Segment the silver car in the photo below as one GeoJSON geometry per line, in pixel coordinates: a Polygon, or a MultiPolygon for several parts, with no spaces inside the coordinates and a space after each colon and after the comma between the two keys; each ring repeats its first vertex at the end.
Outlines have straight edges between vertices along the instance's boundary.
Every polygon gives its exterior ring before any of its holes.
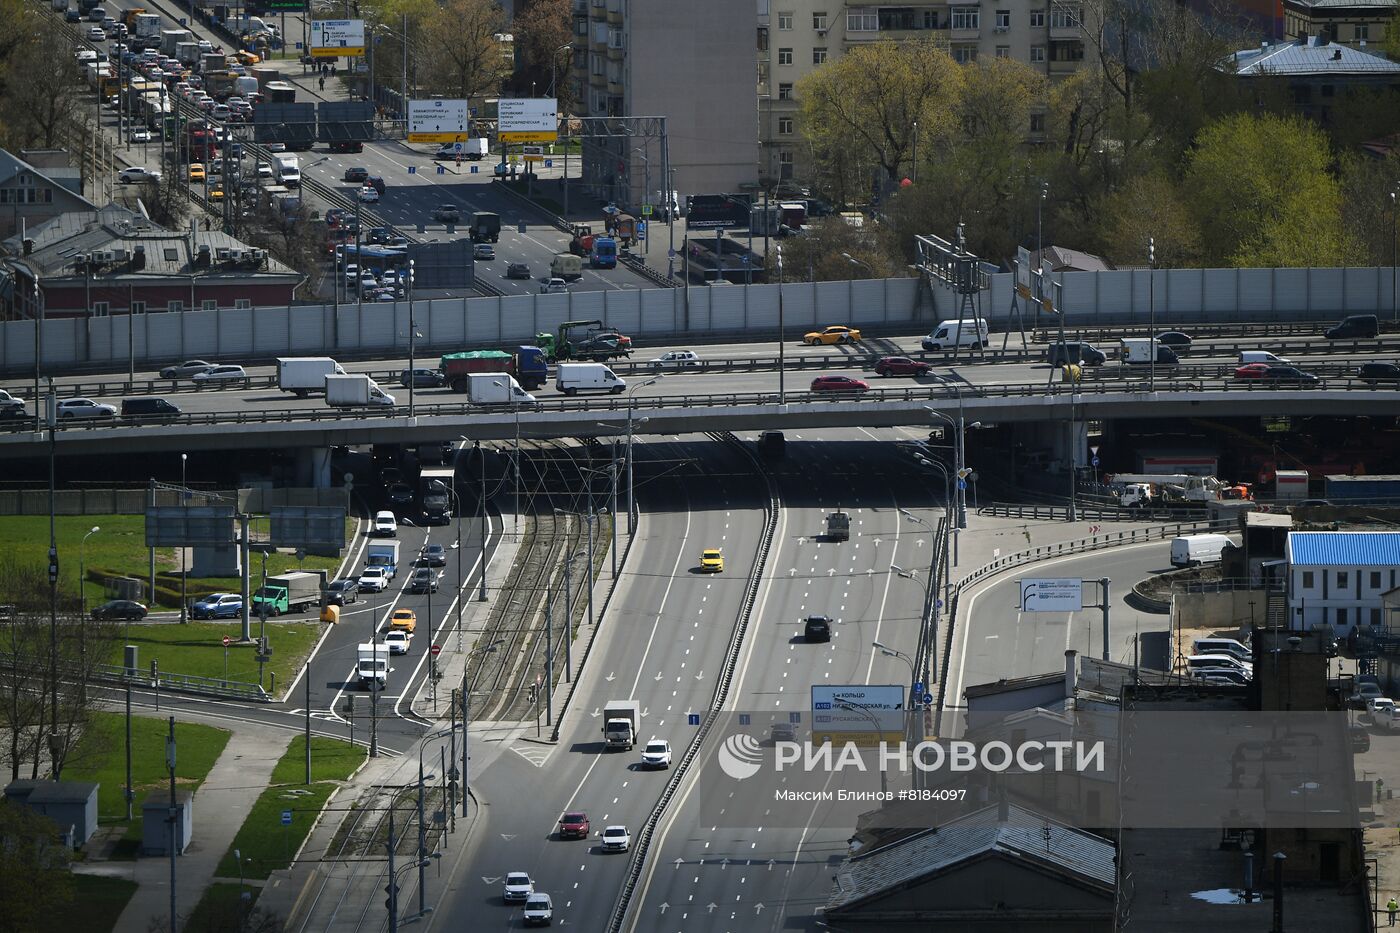
{"type": "Polygon", "coordinates": [[[189,360],[176,365],[160,369],[160,379],[188,379],[214,368],[214,364],[201,360],[189,360]]]}
{"type": "Polygon", "coordinates": [[[111,418],[116,416],[116,409],[113,405],[102,404],[86,398],[73,398],[59,401],[57,405],[57,417],[61,420],[111,418]]]}

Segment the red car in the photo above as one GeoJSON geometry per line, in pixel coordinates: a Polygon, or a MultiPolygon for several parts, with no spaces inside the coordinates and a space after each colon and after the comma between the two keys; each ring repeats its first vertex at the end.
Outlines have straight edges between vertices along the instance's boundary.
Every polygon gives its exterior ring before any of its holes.
{"type": "Polygon", "coordinates": [[[585,812],[579,811],[571,811],[563,814],[559,822],[559,833],[561,838],[585,838],[589,837],[590,822],[585,812]]]}
{"type": "Polygon", "coordinates": [[[1234,372],[1234,378],[1239,379],[1263,379],[1266,371],[1270,368],[1270,364],[1266,363],[1250,363],[1236,368],[1234,372]]]}
{"type": "Polygon", "coordinates": [[[870,386],[864,381],[850,376],[838,375],[828,375],[815,378],[810,385],[810,391],[816,393],[863,393],[869,390],[870,386]]]}
{"type": "Polygon", "coordinates": [[[928,374],[933,368],[932,364],[899,356],[883,357],[875,363],[874,369],[877,376],[920,376],[928,374]]]}

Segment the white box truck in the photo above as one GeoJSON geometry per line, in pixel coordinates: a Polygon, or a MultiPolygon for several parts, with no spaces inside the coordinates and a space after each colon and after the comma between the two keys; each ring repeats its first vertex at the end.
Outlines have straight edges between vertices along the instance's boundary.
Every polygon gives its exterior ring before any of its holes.
{"type": "Polygon", "coordinates": [[[622,748],[631,749],[635,744],[641,717],[640,703],[635,700],[615,700],[607,702],[602,713],[603,723],[602,730],[606,748],[622,748]]]}
{"type": "Polygon", "coordinates": [[[273,168],[274,178],[277,184],[290,188],[300,187],[301,177],[298,159],[295,155],[285,154],[273,154],[273,168]]]}
{"type": "Polygon", "coordinates": [[[1176,365],[1179,361],[1175,353],[1171,348],[1161,344],[1157,338],[1121,338],[1120,343],[1120,361],[1129,364],[1151,364],[1155,352],[1157,365],[1176,365]]]}
{"type": "Polygon", "coordinates": [[[279,389],[284,392],[290,392],[302,399],[312,392],[320,393],[326,391],[326,376],[345,375],[345,372],[334,359],[327,357],[303,357],[301,358],[277,358],[278,383],[279,389]]]}
{"type": "Polygon", "coordinates": [[[480,405],[512,405],[518,407],[533,407],[536,403],[534,396],[524,390],[511,375],[504,373],[468,373],[468,394],[470,403],[480,405]]]}
{"type": "Polygon", "coordinates": [[[359,644],[357,652],[358,657],[357,666],[358,682],[361,689],[384,689],[387,685],[387,674],[389,670],[389,647],[385,644],[373,642],[359,644]]]}
{"type": "Polygon", "coordinates": [[[933,331],[921,341],[922,348],[927,351],[943,350],[961,347],[985,347],[989,345],[989,329],[985,319],[963,319],[961,320],[947,320],[939,323],[933,331]]]}
{"type": "Polygon", "coordinates": [[[1225,534],[1199,534],[1177,537],[1171,541],[1170,562],[1174,567],[1186,567],[1219,562],[1226,546],[1231,546],[1235,543],[1225,534]]]}
{"type": "Polygon", "coordinates": [[[383,391],[368,375],[362,374],[347,374],[323,376],[327,403],[331,407],[353,408],[358,407],[392,407],[396,404],[394,396],[383,391]]]}
{"type": "Polygon", "coordinates": [[[387,541],[375,541],[368,544],[366,548],[366,566],[371,567],[382,567],[391,579],[396,577],[399,558],[399,547],[400,543],[397,539],[387,541]]]}
{"type": "Polygon", "coordinates": [[[1308,498],[1309,490],[1309,473],[1305,470],[1276,470],[1275,475],[1275,499],[1281,501],[1294,501],[1308,498]]]}
{"type": "Polygon", "coordinates": [[[615,394],[621,394],[626,388],[625,381],[613,373],[605,364],[593,362],[560,362],[556,368],[556,389],[567,395],[573,395],[580,391],[606,391],[615,394]]]}

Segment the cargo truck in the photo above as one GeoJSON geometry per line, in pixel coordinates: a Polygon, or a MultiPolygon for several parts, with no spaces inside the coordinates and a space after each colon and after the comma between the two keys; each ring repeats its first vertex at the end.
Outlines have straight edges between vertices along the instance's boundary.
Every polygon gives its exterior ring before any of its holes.
{"type": "Polygon", "coordinates": [[[198,42],[186,42],[178,43],[174,57],[180,62],[187,65],[193,66],[199,59],[200,51],[198,42]]]}
{"type": "Polygon", "coordinates": [[[1120,506],[1132,508],[1205,508],[1210,502],[1247,501],[1252,499],[1251,488],[1248,484],[1231,484],[1212,476],[1200,476],[1189,474],[1115,474],[1105,478],[1109,484],[1118,488],[1117,497],[1120,506]]]}
{"type": "Polygon", "coordinates": [[[534,407],[536,403],[534,396],[523,390],[512,376],[504,372],[491,373],[469,373],[468,397],[471,403],[486,406],[497,405],[517,407],[534,407]]]}
{"type": "Polygon", "coordinates": [[[382,567],[389,578],[396,578],[399,559],[399,540],[394,540],[369,542],[366,547],[366,567],[382,567]]]}
{"type": "Polygon", "coordinates": [[[496,350],[478,350],[447,354],[441,358],[439,368],[451,388],[458,392],[467,392],[470,388],[469,374],[488,372],[503,372],[514,377],[526,391],[542,387],[548,379],[548,368],[544,351],[537,346],[520,346],[512,353],[496,350]]]}
{"type": "Polygon", "coordinates": [[[265,584],[256,591],[252,599],[252,610],[255,615],[276,617],[284,613],[302,612],[319,603],[321,596],[321,575],[307,572],[294,572],[266,578],[265,584]]]}
{"type": "Polygon", "coordinates": [[[1175,352],[1169,347],[1161,344],[1157,338],[1122,338],[1120,342],[1120,361],[1129,364],[1152,364],[1154,351],[1157,365],[1176,365],[1179,361],[1175,352]]]}
{"type": "Polygon", "coordinates": [[[273,167],[274,178],[278,184],[291,188],[300,187],[301,179],[298,159],[295,155],[281,154],[273,154],[273,167]]]}
{"type": "Polygon", "coordinates": [[[829,514],[826,519],[826,540],[834,542],[849,540],[849,515],[841,511],[837,511],[829,514]]]}
{"type": "Polygon", "coordinates": [[[605,325],[602,320],[566,321],[559,326],[557,335],[546,333],[536,333],[536,341],[544,354],[552,361],[561,361],[590,359],[599,362],[616,357],[630,356],[632,351],[632,339],[620,333],[616,328],[605,325]]]}
{"type": "Polygon", "coordinates": [[[476,212],[473,216],[470,232],[470,238],[473,243],[489,242],[498,243],[501,226],[501,221],[498,214],[489,212],[476,212]]]}
{"type": "Polygon", "coordinates": [[[352,408],[357,407],[394,407],[395,397],[385,392],[367,375],[361,374],[325,375],[324,380],[327,404],[332,407],[352,408]]]}
{"type": "Polygon", "coordinates": [[[141,12],[132,17],[134,24],[128,24],[128,28],[136,39],[147,40],[158,39],[161,31],[161,18],[159,14],[141,12]]]}
{"type": "Polygon", "coordinates": [[[187,29],[162,29],[160,33],[160,49],[166,56],[173,57],[179,44],[188,42],[197,41],[187,29]]]}
{"type": "Polygon", "coordinates": [[[284,392],[291,392],[299,398],[303,398],[312,393],[322,393],[326,391],[326,377],[346,375],[344,371],[334,359],[327,357],[306,357],[302,358],[277,358],[278,378],[278,388],[284,392]]]}
{"type": "Polygon", "coordinates": [[[358,645],[358,661],[357,666],[358,684],[361,689],[384,689],[387,684],[387,674],[389,670],[389,647],[385,644],[371,642],[358,645]]]}
{"type": "Polygon", "coordinates": [[[635,700],[614,700],[607,703],[602,712],[603,722],[602,731],[606,748],[620,748],[631,749],[635,743],[641,718],[640,703],[635,700]]]}

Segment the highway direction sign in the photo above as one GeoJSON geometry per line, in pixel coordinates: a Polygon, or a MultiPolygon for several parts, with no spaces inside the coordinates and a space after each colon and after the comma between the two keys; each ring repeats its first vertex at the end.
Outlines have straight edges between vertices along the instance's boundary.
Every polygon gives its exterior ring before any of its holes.
{"type": "Polygon", "coordinates": [[[311,47],[310,51],[313,56],[362,56],[365,52],[365,40],[364,19],[355,20],[313,20],[311,24],[311,47]]]}
{"type": "Polygon", "coordinates": [[[501,143],[555,142],[558,135],[558,108],[556,98],[529,98],[525,99],[499,99],[498,104],[498,136],[501,143]]]}
{"type": "Polygon", "coordinates": [[[433,99],[429,100],[410,100],[409,105],[409,124],[407,140],[411,143],[450,143],[465,142],[469,137],[469,106],[466,100],[433,99]]]}
{"type": "Polygon", "coordinates": [[[1021,611],[1030,612],[1046,611],[1051,612],[1078,611],[1082,609],[1082,581],[1076,578],[1021,579],[1021,611]]]}

